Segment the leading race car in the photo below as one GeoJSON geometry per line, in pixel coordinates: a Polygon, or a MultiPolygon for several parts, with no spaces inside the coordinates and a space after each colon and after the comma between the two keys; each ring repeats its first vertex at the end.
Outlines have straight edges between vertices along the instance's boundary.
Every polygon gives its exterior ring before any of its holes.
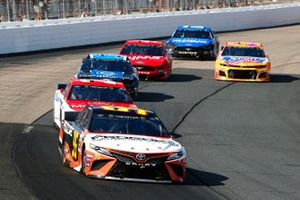
{"type": "Polygon", "coordinates": [[[71,115],[63,123],[59,133],[59,146],[62,156],[62,161],[64,165],[69,167],[88,176],[104,179],[135,181],[160,182],[176,182],[181,183],[184,181],[186,172],[186,153],[184,148],[178,142],[174,141],[159,118],[153,112],[140,109],[132,109],[124,107],[115,107],[111,106],[93,107],[88,106],[75,118],[71,115]]]}
{"type": "Polygon", "coordinates": [[[171,38],[166,42],[166,47],[173,57],[186,56],[191,56],[201,58],[207,54],[211,59],[215,59],[218,53],[219,49],[219,42],[218,38],[210,28],[202,26],[178,26],[177,30],[173,34],[171,38]]]}
{"type": "Polygon", "coordinates": [[[61,122],[65,116],[65,112],[78,112],[84,109],[88,105],[111,105],[131,107],[135,108],[136,107],[133,103],[132,99],[123,84],[111,81],[97,80],[83,80],[71,79],[68,84],[59,84],[54,96],[54,123],[56,127],[61,127],[61,122]]]}
{"type": "Polygon", "coordinates": [[[163,43],[158,41],[140,40],[130,40],[125,42],[121,49],[120,54],[125,55],[130,59],[132,66],[136,68],[140,78],[143,79],[150,79],[150,78],[162,80],[168,79],[170,77],[172,69],[172,60],[171,56],[167,52],[163,43]]]}
{"type": "Polygon", "coordinates": [[[135,69],[131,65],[129,61],[126,56],[117,55],[111,54],[90,54],[85,58],[83,59],[82,64],[78,69],[77,74],[74,76],[79,79],[102,79],[110,80],[118,82],[123,82],[127,89],[130,94],[135,97],[138,91],[138,87],[139,83],[138,75],[135,69]]]}
{"type": "Polygon", "coordinates": [[[215,71],[214,75],[216,80],[242,81],[270,81],[270,73],[271,63],[269,58],[265,54],[262,44],[258,43],[248,42],[227,42],[222,49],[216,60],[215,65],[215,71]]]}

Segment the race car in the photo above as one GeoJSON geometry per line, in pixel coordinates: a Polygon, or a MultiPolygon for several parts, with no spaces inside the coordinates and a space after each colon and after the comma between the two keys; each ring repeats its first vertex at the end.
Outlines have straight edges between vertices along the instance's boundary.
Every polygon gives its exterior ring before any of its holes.
{"type": "Polygon", "coordinates": [[[165,47],[163,43],[158,41],[140,40],[130,40],[125,42],[121,49],[120,54],[127,56],[130,60],[132,66],[136,68],[139,75],[140,79],[144,79],[146,80],[151,78],[161,80],[165,80],[169,78],[171,74],[172,68],[172,58],[166,51],[165,47]]]}
{"type": "Polygon", "coordinates": [[[186,172],[186,155],[185,148],[173,139],[161,121],[154,112],[136,108],[105,106],[95,107],[87,106],[84,110],[79,113],[77,117],[71,114],[63,121],[62,127],[59,132],[59,147],[62,157],[62,164],[88,176],[103,179],[149,182],[174,182],[181,183],[185,180],[186,172]]]}
{"type": "Polygon", "coordinates": [[[215,65],[215,71],[214,76],[216,80],[241,81],[270,81],[270,72],[271,64],[270,59],[266,55],[263,48],[262,44],[258,43],[248,42],[227,42],[221,50],[216,60],[215,65]]]}
{"type": "Polygon", "coordinates": [[[185,56],[189,56],[201,58],[208,55],[211,59],[215,59],[218,53],[219,49],[219,42],[218,38],[210,28],[203,26],[190,26],[184,25],[186,26],[178,26],[176,31],[174,32],[172,36],[166,43],[166,47],[169,53],[174,57],[185,56]]]}
{"type": "Polygon", "coordinates": [[[55,92],[54,97],[54,112],[53,110],[54,118],[54,125],[57,127],[61,127],[61,122],[65,116],[65,112],[78,112],[84,109],[88,105],[112,105],[130,107],[137,107],[134,105],[131,97],[122,83],[115,82],[111,81],[97,80],[83,80],[71,79],[68,84],[58,84],[58,88],[55,92]]]}
{"type": "Polygon", "coordinates": [[[135,68],[132,67],[129,61],[126,56],[117,55],[111,54],[90,54],[85,58],[83,59],[82,64],[78,69],[77,73],[76,73],[75,77],[79,79],[102,79],[110,80],[118,82],[123,82],[127,89],[130,94],[135,97],[138,91],[139,81],[138,75],[135,68]]]}

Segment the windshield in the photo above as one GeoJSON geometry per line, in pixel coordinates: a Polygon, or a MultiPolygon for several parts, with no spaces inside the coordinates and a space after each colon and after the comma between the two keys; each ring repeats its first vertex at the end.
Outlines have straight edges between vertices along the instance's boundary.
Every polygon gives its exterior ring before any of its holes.
{"type": "Polygon", "coordinates": [[[93,113],[92,119],[89,127],[89,131],[92,132],[116,133],[123,134],[146,135],[147,136],[168,137],[169,135],[166,129],[162,123],[157,116],[153,115],[149,116],[141,116],[136,114],[126,113],[114,113],[93,113]]]}
{"type": "Polygon", "coordinates": [[[195,31],[181,30],[177,30],[174,35],[173,37],[178,38],[198,38],[207,39],[211,39],[211,36],[209,32],[201,30],[202,31],[195,31]]]}
{"type": "Polygon", "coordinates": [[[258,57],[265,57],[264,51],[262,49],[258,48],[250,48],[232,47],[225,47],[224,51],[222,52],[222,56],[241,56],[258,57]]]}
{"type": "Polygon", "coordinates": [[[123,72],[126,74],[130,74],[134,73],[132,66],[128,63],[130,62],[123,61],[105,60],[97,60],[85,59],[82,65],[81,70],[82,71],[88,73],[90,72],[90,70],[104,71],[119,72],[123,72]]]}
{"type": "Polygon", "coordinates": [[[102,87],[94,86],[73,86],[70,91],[68,99],[71,100],[79,100],[96,101],[113,102],[132,103],[131,99],[129,95],[125,89],[121,88],[102,87]]]}
{"type": "Polygon", "coordinates": [[[126,46],[121,50],[121,54],[126,55],[132,55],[130,54],[136,55],[140,55],[157,56],[163,56],[163,49],[162,47],[152,46],[143,46],[129,45],[131,46],[126,46]]]}

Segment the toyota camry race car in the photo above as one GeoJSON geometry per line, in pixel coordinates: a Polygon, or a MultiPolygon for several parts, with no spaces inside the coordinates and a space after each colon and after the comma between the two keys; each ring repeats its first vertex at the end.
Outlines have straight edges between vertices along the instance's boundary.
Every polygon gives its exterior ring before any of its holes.
{"type": "Polygon", "coordinates": [[[117,55],[111,54],[90,54],[85,58],[83,59],[82,64],[79,68],[75,77],[79,79],[102,79],[110,80],[118,82],[123,82],[127,89],[129,93],[133,96],[137,95],[139,82],[138,75],[135,69],[131,65],[129,61],[126,56],[117,55]]]}
{"type": "Polygon", "coordinates": [[[159,118],[153,112],[145,110],[122,107],[105,106],[97,107],[92,107],[88,106],[75,117],[71,115],[63,121],[59,134],[59,148],[61,152],[63,164],[87,176],[103,179],[156,182],[176,182],[180,183],[184,181],[186,172],[186,153],[184,148],[178,142],[174,141],[159,118]]]}
{"type": "Polygon", "coordinates": [[[54,123],[56,127],[61,127],[61,122],[64,118],[66,112],[78,112],[84,109],[88,105],[112,105],[130,107],[136,107],[133,103],[132,99],[123,84],[111,81],[97,80],[77,80],[71,79],[68,84],[59,84],[58,88],[55,92],[54,97],[54,123]]]}
{"type": "Polygon", "coordinates": [[[271,64],[268,56],[266,56],[261,43],[257,43],[247,42],[227,42],[224,47],[222,47],[220,54],[219,54],[215,63],[215,73],[214,75],[216,80],[242,81],[270,81],[270,72],[271,64]]]}
{"type": "Polygon", "coordinates": [[[130,40],[125,42],[120,52],[121,55],[126,55],[130,60],[132,66],[136,68],[140,78],[143,79],[148,79],[153,78],[161,80],[167,79],[171,75],[172,65],[172,58],[167,52],[163,43],[158,41],[138,40],[130,40]]]}
{"type": "Polygon", "coordinates": [[[192,56],[201,58],[205,55],[211,56],[209,58],[215,59],[218,53],[219,49],[219,42],[218,38],[210,28],[202,26],[178,26],[177,30],[173,34],[171,38],[166,42],[166,47],[173,57],[186,56],[192,56]]]}

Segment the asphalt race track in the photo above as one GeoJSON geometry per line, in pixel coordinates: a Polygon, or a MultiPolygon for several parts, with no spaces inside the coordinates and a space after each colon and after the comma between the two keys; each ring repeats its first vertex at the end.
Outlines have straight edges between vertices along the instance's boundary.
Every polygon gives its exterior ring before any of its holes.
{"type": "Polygon", "coordinates": [[[52,125],[53,94],[56,85],[72,77],[82,57],[88,52],[116,53],[120,49],[120,44],[45,53],[39,53],[0,59],[0,132],[1,136],[0,155],[0,199],[151,199],[186,199],[271,200],[300,200],[300,56],[299,39],[300,25],[294,26],[220,34],[221,44],[225,41],[259,41],[263,43],[272,61],[272,75],[270,83],[250,83],[214,81],[213,76],[213,62],[204,60],[175,59],[173,73],[169,81],[141,81],[140,93],[136,103],[141,107],[156,111],[169,130],[173,132],[177,140],[185,146],[188,154],[187,179],[185,184],[156,184],[100,180],[88,178],[72,170],[62,166],[57,146],[57,131],[52,125]]]}
{"type": "Polygon", "coordinates": [[[282,199],[295,199],[299,194],[297,190],[300,186],[299,167],[299,159],[300,151],[299,146],[300,138],[299,134],[300,126],[299,120],[300,96],[299,90],[300,86],[299,76],[281,75],[274,75],[271,83],[244,83],[216,82],[211,77],[213,71],[207,70],[176,69],[171,79],[165,82],[143,82],[138,102],[139,107],[155,110],[170,130],[174,130],[178,140],[187,148],[188,156],[188,176],[185,185],[130,183],[114,181],[106,181],[87,178],[80,174],[69,169],[62,167],[57,147],[57,130],[52,127],[52,112],[48,113],[35,122],[19,140],[14,150],[14,160],[18,170],[25,182],[34,192],[37,197],[41,199],[93,199],[97,198],[112,199],[245,199],[245,193],[249,195],[249,199],[260,199],[260,188],[268,186],[268,195],[282,199]],[[287,190],[280,195],[271,193],[281,190],[287,190]]]}

